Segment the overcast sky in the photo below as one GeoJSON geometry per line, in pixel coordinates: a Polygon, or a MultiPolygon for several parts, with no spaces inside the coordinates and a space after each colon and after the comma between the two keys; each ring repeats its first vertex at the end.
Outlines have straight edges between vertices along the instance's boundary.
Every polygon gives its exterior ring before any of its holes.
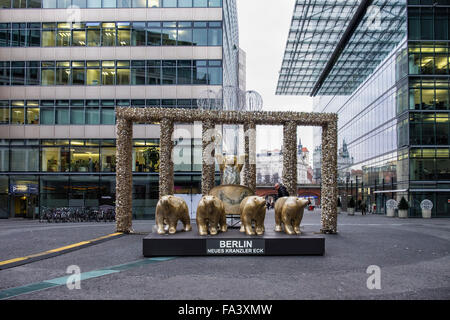
{"type": "MultiPolygon", "coordinates": [[[[247,90],[254,90],[260,93],[263,98],[265,111],[312,111],[312,98],[302,96],[281,96],[275,95],[279,71],[281,66],[294,8],[295,0],[237,0],[240,46],[247,53],[247,90]]],[[[260,126],[257,132],[257,150],[281,148],[282,139],[282,127],[266,127],[260,126]]],[[[312,127],[299,127],[298,132],[303,144],[311,151],[313,150],[313,138],[312,127]]]]}

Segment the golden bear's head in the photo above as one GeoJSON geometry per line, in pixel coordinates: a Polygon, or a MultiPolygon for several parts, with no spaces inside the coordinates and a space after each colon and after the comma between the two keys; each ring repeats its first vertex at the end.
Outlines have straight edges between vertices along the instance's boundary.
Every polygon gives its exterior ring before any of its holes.
{"type": "Polygon", "coordinates": [[[173,201],[175,197],[171,195],[165,195],[167,196],[162,196],[159,201],[162,206],[167,208],[168,207],[170,206],[173,201]]]}
{"type": "Polygon", "coordinates": [[[297,197],[296,202],[298,206],[298,207],[302,209],[308,205],[309,201],[309,200],[302,199],[298,199],[297,197]]]}
{"type": "Polygon", "coordinates": [[[254,204],[258,207],[264,207],[265,209],[266,203],[266,202],[264,198],[263,197],[255,196],[254,195],[253,200],[254,204]]]}

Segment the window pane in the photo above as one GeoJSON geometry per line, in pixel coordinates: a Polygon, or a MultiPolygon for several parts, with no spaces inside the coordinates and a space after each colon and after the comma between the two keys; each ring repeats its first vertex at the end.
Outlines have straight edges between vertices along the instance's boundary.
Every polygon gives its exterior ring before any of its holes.
{"type": "Polygon", "coordinates": [[[10,120],[9,111],[10,111],[9,108],[5,107],[7,108],[0,108],[0,124],[9,124],[9,118],[10,120]]]}
{"type": "Polygon", "coordinates": [[[70,110],[71,114],[70,118],[71,124],[76,124],[81,125],[85,124],[84,117],[84,108],[76,108],[72,107],[70,110]]]}
{"type": "Polygon", "coordinates": [[[167,46],[171,46],[176,45],[177,35],[177,30],[175,29],[162,29],[162,45],[167,46]]]}
{"type": "Polygon", "coordinates": [[[178,68],[178,84],[191,84],[192,82],[191,77],[191,73],[192,69],[190,68],[178,68]]]}
{"type": "Polygon", "coordinates": [[[0,0],[0,8],[11,8],[11,0],[0,0]]]}
{"type": "Polygon", "coordinates": [[[90,8],[101,8],[101,0],[87,0],[87,7],[90,8]]]}
{"type": "Polygon", "coordinates": [[[57,7],[60,8],[67,8],[71,5],[71,1],[69,0],[57,0],[57,7]]]}
{"type": "Polygon", "coordinates": [[[93,30],[88,30],[87,33],[88,40],[87,45],[90,46],[100,46],[100,30],[95,30],[95,29],[93,30]]]}
{"type": "Polygon", "coordinates": [[[84,30],[74,30],[73,33],[72,45],[75,46],[86,46],[86,31],[84,30]]]}
{"type": "Polygon", "coordinates": [[[116,29],[114,28],[103,27],[102,32],[102,46],[115,46],[116,44],[116,29]]]}
{"type": "Polygon", "coordinates": [[[11,85],[24,85],[25,83],[25,68],[12,68],[11,70],[12,74],[11,81],[11,85]]]}
{"type": "Polygon", "coordinates": [[[119,28],[118,33],[118,42],[120,46],[130,46],[130,36],[131,30],[128,29],[124,30],[120,30],[119,28]]]}
{"type": "Polygon", "coordinates": [[[142,68],[132,68],[131,71],[131,84],[134,85],[145,85],[145,69],[144,67],[142,68]]]}
{"type": "Polygon", "coordinates": [[[42,44],[40,44],[41,38],[41,34],[40,30],[29,30],[28,33],[28,46],[33,47],[38,47],[42,44]]]}
{"type": "Polygon", "coordinates": [[[130,8],[131,6],[131,0],[117,0],[117,7],[120,8],[130,8]]]}
{"type": "Polygon", "coordinates": [[[105,148],[104,146],[101,150],[101,168],[103,172],[115,172],[116,170],[116,148],[110,148],[112,147],[105,148]]]}
{"type": "Polygon", "coordinates": [[[47,147],[42,149],[42,172],[68,172],[69,170],[70,153],[68,148],[62,147],[47,147]]]}
{"type": "Polygon", "coordinates": [[[192,29],[179,29],[178,32],[178,45],[181,46],[191,46],[193,41],[192,40],[193,38],[192,33],[192,29]]]}
{"type": "Polygon", "coordinates": [[[177,0],[162,0],[163,2],[163,7],[177,7],[177,0]]]}
{"type": "Polygon", "coordinates": [[[162,84],[176,84],[176,68],[174,67],[166,67],[162,68],[162,70],[163,75],[162,78],[163,79],[162,84]]]}
{"type": "Polygon", "coordinates": [[[147,45],[154,46],[160,46],[161,44],[161,29],[156,29],[152,28],[147,30],[147,45]]]}
{"type": "Polygon", "coordinates": [[[26,0],[13,0],[13,8],[26,8],[26,0]]]}
{"type": "Polygon", "coordinates": [[[194,3],[194,7],[207,7],[207,1],[209,0],[194,0],[193,3],[194,3]]]}
{"type": "Polygon", "coordinates": [[[51,30],[43,30],[42,33],[42,47],[54,47],[55,45],[55,31],[51,30]]]}
{"type": "Polygon", "coordinates": [[[39,171],[39,152],[37,148],[24,148],[12,147],[10,152],[11,154],[11,171],[39,171]]]}
{"type": "Polygon", "coordinates": [[[93,125],[100,124],[100,109],[97,107],[88,107],[90,108],[86,108],[86,124],[93,125]]]}
{"type": "Polygon", "coordinates": [[[75,85],[85,85],[85,71],[84,67],[83,69],[74,68],[73,70],[72,68],[72,84],[75,85]]]}
{"type": "Polygon", "coordinates": [[[87,85],[100,85],[100,70],[99,68],[93,69],[88,68],[87,71],[87,85]]]}
{"type": "Polygon", "coordinates": [[[213,46],[218,46],[222,45],[222,30],[220,29],[209,29],[208,32],[208,45],[213,46]]]}
{"type": "Polygon", "coordinates": [[[208,78],[207,68],[198,67],[193,69],[194,72],[193,77],[194,84],[208,84],[208,78]]]}
{"type": "Polygon", "coordinates": [[[101,111],[101,124],[115,124],[115,112],[114,108],[102,108],[101,111]]]}
{"type": "Polygon", "coordinates": [[[55,121],[54,118],[55,117],[54,112],[54,108],[41,108],[41,115],[40,113],[41,120],[40,118],[41,124],[49,125],[53,125],[55,121]]]}
{"type": "Polygon", "coordinates": [[[69,109],[67,108],[58,108],[57,106],[56,111],[56,120],[55,124],[61,125],[62,124],[69,124],[69,109]]]}
{"type": "Polygon", "coordinates": [[[11,124],[24,124],[25,120],[25,115],[24,108],[12,108],[11,111],[11,124]]]}
{"type": "Polygon", "coordinates": [[[156,68],[151,67],[147,69],[148,73],[147,75],[148,79],[147,84],[152,85],[160,85],[161,83],[161,68],[158,67],[156,68]]]}
{"type": "Polygon", "coordinates": [[[72,146],[71,149],[70,156],[71,162],[70,167],[72,172],[99,172],[100,167],[99,158],[99,148],[75,147],[72,146]]]}
{"type": "Polygon", "coordinates": [[[156,7],[160,7],[160,0],[148,0],[148,6],[149,8],[156,7]]]}
{"type": "Polygon", "coordinates": [[[221,7],[221,0],[209,0],[209,7],[221,7]]]}
{"type": "Polygon", "coordinates": [[[102,0],[103,2],[102,7],[105,8],[115,8],[116,6],[116,0],[102,0]]]}
{"type": "Polygon", "coordinates": [[[72,0],[72,5],[74,6],[78,6],[80,8],[86,8],[86,0],[72,0]]]}
{"type": "Polygon", "coordinates": [[[146,7],[147,3],[146,5],[146,0],[133,0],[133,7],[142,7],[142,8],[146,7]]]}
{"type": "Polygon", "coordinates": [[[194,45],[201,46],[205,46],[208,44],[207,39],[207,29],[195,29],[194,27],[193,32],[193,41],[194,45]]]}
{"type": "MultiPolygon", "coordinates": [[[[0,171],[5,172],[5,171],[9,171],[9,148],[0,148],[0,171]]],[[[5,192],[5,189],[4,189],[0,192],[5,192]]],[[[5,177],[4,175],[3,177],[7,179],[6,175],[5,177]]],[[[6,189],[7,191],[7,186],[6,189]]]]}
{"type": "Polygon", "coordinates": [[[120,85],[129,85],[130,83],[130,69],[117,69],[117,84],[120,85]]]}
{"type": "Polygon", "coordinates": [[[102,71],[102,84],[105,85],[115,85],[115,69],[113,68],[103,68],[102,71]]]}
{"type": "Polygon", "coordinates": [[[59,85],[69,85],[70,81],[70,68],[57,68],[56,75],[56,84],[59,85]]]}
{"type": "Polygon", "coordinates": [[[39,124],[39,108],[27,108],[27,124],[39,124]]]}
{"type": "Polygon", "coordinates": [[[130,43],[134,46],[145,46],[146,44],[146,40],[145,23],[133,23],[132,38],[132,43],[130,43]]]}
{"type": "Polygon", "coordinates": [[[178,0],[178,6],[181,7],[192,7],[192,0],[178,0]]]}

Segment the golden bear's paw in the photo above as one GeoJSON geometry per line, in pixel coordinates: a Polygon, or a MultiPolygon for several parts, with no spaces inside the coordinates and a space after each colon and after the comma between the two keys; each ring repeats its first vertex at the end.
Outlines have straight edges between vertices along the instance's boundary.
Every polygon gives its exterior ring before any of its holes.
{"type": "Polygon", "coordinates": [[[188,224],[184,227],[184,231],[187,232],[191,231],[192,230],[192,226],[189,224],[188,224]]]}
{"type": "Polygon", "coordinates": [[[157,233],[161,235],[166,233],[166,231],[162,228],[158,228],[157,231],[157,233]]]}
{"type": "Polygon", "coordinates": [[[264,229],[262,228],[256,228],[256,234],[259,235],[263,235],[264,233],[264,229]]]}
{"type": "Polygon", "coordinates": [[[217,228],[210,228],[210,230],[209,230],[211,235],[217,235],[218,231],[217,232],[217,228]]]}
{"type": "Polygon", "coordinates": [[[223,225],[220,229],[221,232],[227,232],[227,225],[223,225]]]}
{"type": "Polygon", "coordinates": [[[245,232],[245,227],[242,225],[240,228],[240,232],[243,232],[241,233],[245,232]]]}
{"type": "Polygon", "coordinates": [[[275,227],[275,231],[278,232],[282,232],[283,230],[281,226],[282,225],[276,225],[275,227]]]}
{"type": "Polygon", "coordinates": [[[175,234],[176,232],[176,228],[174,227],[170,227],[169,230],[169,234],[175,234]]]}

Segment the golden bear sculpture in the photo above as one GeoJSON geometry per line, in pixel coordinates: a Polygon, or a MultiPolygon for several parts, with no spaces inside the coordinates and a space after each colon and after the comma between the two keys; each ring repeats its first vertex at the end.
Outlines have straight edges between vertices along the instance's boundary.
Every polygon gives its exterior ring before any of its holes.
{"type": "Polygon", "coordinates": [[[308,205],[308,200],[303,200],[293,196],[289,197],[283,197],[278,199],[275,204],[275,231],[280,232],[283,230],[282,224],[283,224],[285,233],[290,235],[301,234],[300,228],[300,224],[303,218],[304,208],[308,205]]]}
{"type": "Polygon", "coordinates": [[[263,197],[255,196],[248,196],[241,201],[240,208],[241,227],[240,232],[244,232],[248,235],[256,235],[254,234],[260,235],[264,234],[265,229],[264,227],[264,223],[266,211],[266,202],[263,197]],[[252,224],[254,220],[255,224],[255,231],[253,231],[252,224]]]}
{"type": "Polygon", "coordinates": [[[216,235],[218,232],[218,226],[221,232],[227,232],[227,226],[226,221],[225,208],[223,202],[218,198],[214,196],[203,196],[198,205],[197,209],[196,218],[199,235],[207,235],[209,230],[210,235],[216,235]]]}
{"type": "Polygon", "coordinates": [[[177,226],[178,220],[181,220],[184,226],[183,230],[187,232],[191,230],[192,228],[190,223],[190,219],[188,207],[184,200],[178,197],[171,195],[167,195],[162,197],[158,202],[156,208],[156,216],[155,216],[158,234],[166,234],[165,225],[168,225],[169,229],[169,234],[175,234],[177,226]]]}

